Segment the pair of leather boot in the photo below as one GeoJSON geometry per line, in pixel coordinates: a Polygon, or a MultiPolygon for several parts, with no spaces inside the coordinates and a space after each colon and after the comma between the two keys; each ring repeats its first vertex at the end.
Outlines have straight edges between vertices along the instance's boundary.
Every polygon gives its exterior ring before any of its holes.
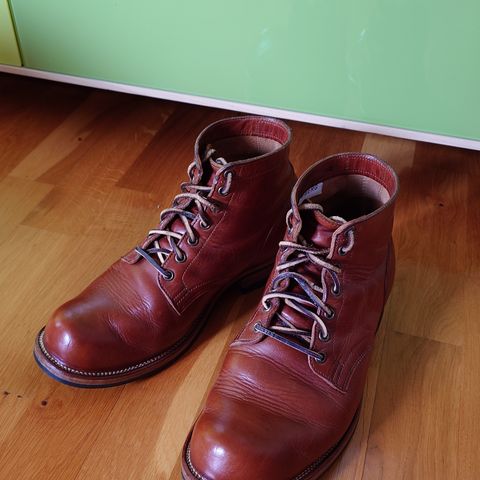
{"type": "Polygon", "coordinates": [[[356,425],[374,339],[394,277],[394,252],[391,236],[398,177],[388,165],[372,155],[353,153],[336,154],[313,165],[297,180],[289,160],[290,130],[283,122],[269,118],[241,117],[218,121],[202,131],[195,145],[194,160],[188,169],[188,178],[170,207],[162,212],[159,223],[136,248],[119,260],[75,298],[58,309],[36,339],[34,355],[41,368],[56,380],[75,386],[100,387],[123,384],[162,369],[189,348],[206,321],[213,304],[230,285],[255,286],[268,277],[262,300],[248,323],[230,347],[218,377],[209,394],[205,406],[188,437],[183,450],[182,473],[184,480],[310,480],[319,478],[347,444],[356,425]]]}

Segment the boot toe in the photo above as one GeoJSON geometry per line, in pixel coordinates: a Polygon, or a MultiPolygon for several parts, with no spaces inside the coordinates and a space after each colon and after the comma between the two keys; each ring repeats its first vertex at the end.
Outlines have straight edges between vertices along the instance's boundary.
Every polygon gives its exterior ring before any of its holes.
{"type": "Polygon", "coordinates": [[[156,329],[154,325],[148,323],[149,329],[145,328],[143,317],[133,317],[125,306],[121,307],[106,295],[97,292],[82,295],[64,304],[55,311],[40,334],[38,343],[47,360],[63,370],[77,375],[113,375],[137,365],[160,352],[175,340],[164,335],[162,330],[156,329]]]}
{"type": "Polygon", "coordinates": [[[212,411],[205,411],[200,417],[195,425],[185,450],[185,460],[189,470],[194,475],[190,478],[204,478],[210,480],[243,480],[247,479],[268,480],[275,478],[277,480],[293,478],[288,468],[282,468],[283,459],[289,456],[289,442],[277,442],[272,440],[269,429],[266,425],[283,423],[286,428],[289,427],[280,419],[265,413],[263,421],[259,423],[257,414],[251,414],[246,407],[231,411],[231,415],[212,411]]]}
{"type": "Polygon", "coordinates": [[[43,345],[48,354],[63,365],[75,370],[88,370],[97,369],[99,365],[98,357],[99,349],[98,341],[101,338],[96,331],[95,326],[80,316],[76,315],[75,309],[75,305],[69,302],[56,310],[45,327],[43,334],[43,345]]]}
{"type": "Polygon", "coordinates": [[[205,478],[211,480],[237,480],[251,478],[258,478],[258,472],[253,471],[251,463],[255,452],[248,452],[248,444],[244,444],[244,440],[238,432],[231,432],[221,427],[218,421],[204,414],[196,424],[186,451],[186,461],[189,468],[196,478],[205,478]]]}

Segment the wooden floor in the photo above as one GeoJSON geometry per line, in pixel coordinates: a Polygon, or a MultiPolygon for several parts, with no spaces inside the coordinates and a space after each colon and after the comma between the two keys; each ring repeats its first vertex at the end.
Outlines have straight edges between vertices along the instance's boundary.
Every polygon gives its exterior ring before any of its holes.
{"type": "MultiPolygon", "coordinates": [[[[107,390],[79,390],[60,385],[40,373],[31,355],[35,335],[55,307],[73,296],[141,238],[149,227],[155,224],[160,209],[168,206],[192,158],[194,138],[204,126],[233,112],[229,112],[10,76],[0,75],[0,479],[134,479],[179,480],[179,451],[229,344],[259,300],[261,290],[243,296],[230,291],[215,310],[208,327],[193,349],[174,366],[147,380],[107,390]]],[[[369,375],[361,421],[352,442],[325,479],[449,479],[480,479],[480,153],[292,122],[294,137],[291,159],[298,174],[328,153],[357,150],[378,154],[391,163],[399,173],[401,186],[394,231],[398,260],[396,281],[376,345],[376,351],[369,375]]]]}

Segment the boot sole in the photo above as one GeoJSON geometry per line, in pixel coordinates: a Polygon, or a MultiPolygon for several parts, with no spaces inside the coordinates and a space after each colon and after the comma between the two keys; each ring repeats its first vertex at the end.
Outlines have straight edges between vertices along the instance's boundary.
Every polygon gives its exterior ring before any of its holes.
{"type": "Polygon", "coordinates": [[[248,272],[239,279],[223,288],[209,305],[206,311],[201,314],[190,331],[170,348],[135,365],[128,366],[114,371],[79,371],[65,365],[50,354],[44,346],[43,339],[45,327],[41,329],[36,338],[33,354],[38,365],[48,376],[61,383],[71,386],[83,388],[104,388],[117,386],[154,375],[168,366],[176,360],[192,346],[206,324],[209,316],[220,297],[230,288],[237,286],[243,294],[264,285],[271,271],[272,263],[269,261],[268,265],[264,265],[248,272]]]}
{"type": "MultiPolygon", "coordinates": [[[[325,453],[291,480],[319,480],[321,477],[330,467],[347,446],[355,431],[359,418],[361,408],[359,406],[348,428],[339,441],[325,453]]],[[[210,480],[196,472],[190,460],[189,449],[189,445],[192,432],[190,432],[183,449],[182,454],[182,469],[181,476],[182,480],[210,480]]]]}

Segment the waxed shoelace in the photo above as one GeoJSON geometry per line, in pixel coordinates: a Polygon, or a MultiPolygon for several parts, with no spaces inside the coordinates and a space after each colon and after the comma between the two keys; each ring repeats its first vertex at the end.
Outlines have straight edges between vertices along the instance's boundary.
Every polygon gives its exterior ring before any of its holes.
{"type": "MultiPolygon", "coordinates": [[[[299,329],[283,315],[277,307],[276,315],[277,323],[267,328],[259,324],[255,325],[256,330],[290,347],[300,351],[321,362],[325,361],[325,354],[312,350],[314,342],[313,331],[315,324],[319,330],[319,338],[323,341],[327,341],[329,337],[327,326],[321,315],[326,319],[332,319],[335,313],[327,303],[328,289],[325,283],[325,274],[330,275],[333,282],[332,293],[336,295],[340,294],[340,286],[338,276],[341,272],[340,268],[332,263],[328,258],[330,249],[321,249],[308,245],[304,238],[299,235],[298,242],[284,241],[280,242],[279,247],[284,250],[281,261],[276,268],[278,273],[272,282],[270,291],[263,296],[262,301],[263,306],[266,311],[272,309],[272,300],[279,300],[279,306],[282,302],[312,320],[312,330],[299,329]],[[321,278],[323,286],[318,286],[299,273],[295,272],[295,267],[307,263],[311,263],[322,268],[321,278]],[[293,283],[302,289],[301,293],[292,292],[287,289],[293,283]],[[308,348],[301,344],[290,339],[292,336],[300,339],[309,346],[308,348]],[[280,284],[284,284],[284,288],[280,290],[280,284]]],[[[347,234],[349,238],[348,244],[342,248],[342,254],[346,254],[353,248],[354,242],[353,230],[349,230],[347,234]]],[[[304,203],[299,206],[299,210],[316,210],[323,212],[322,206],[312,203],[304,203]]],[[[342,224],[347,222],[343,218],[335,216],[331,218],[342,224]]],[[[289,225],[289,217],[293,214],[291,209],[287,215],[287,225],[289,225]]]]}
{"type": "MultiPolygon", "coordinates": [[[[195,161],[188,166],[188,175],[191,181],[181,184],[182,193],[175,196],[171,208],[164,209],[160,214],[160,223],[168,215],[179,218],[185,227],[185,235],[167,228],[163,229],[151,229],[148,233],[148,237],[152,237],[148,248],[135,247],[135,251],[151,264],[166,279],[170,281],[173,277],[173,272],[163,267],[165,261],[172,251],[177,262],[186,261],[186,254],[178,245],[183,236],[187,235],[187,242],[191,245],[198,244],[198,238],[192,227],[191,222],[198,217],[200,218],[199,227],[206,229],[210,228],[210,224],[204,213],[209,209],[216,210],[216,205],[207,198],[213,190],[214,186],[206,186],[195,183],[193,172],[196,167],[195,161]],[[170,248],[163,247],[159,244],[162,238],[166,238],[170,248]],[[187,209],[194,204],[198,210],[196,214],[187,209]]],[[[225,185],[219,189],[220,194],[227,195],[231,185],[232,173],[227,171],[225,185]]],[[[223,157],[217,157],[213,161],[222,167],[228,163],[223,157]]],[[[211,159],[216,151],[211,148],[206,152],[205,161],[211,159]]],[[[169,224],[173,223],[172,217],[169,224]]]]}

